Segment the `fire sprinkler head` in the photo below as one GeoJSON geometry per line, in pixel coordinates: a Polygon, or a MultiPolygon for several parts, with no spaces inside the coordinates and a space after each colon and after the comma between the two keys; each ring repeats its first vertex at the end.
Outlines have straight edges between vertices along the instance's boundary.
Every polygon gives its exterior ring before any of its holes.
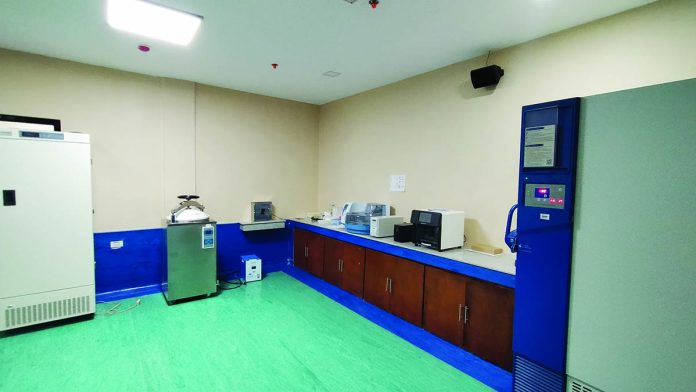
{"type": "Polygon", "coordinates": [[[150,51],[150,47],[146,45],[142,44],[140,45],[138,45],[138,50],[145,53],[150,51]]]}
{"type": "Polygon", "coordinates": [[[377,0],[370,0],[369,2],[370,6],[374,9],[376,9],[378,4],[379,4],[379,1],[377,0]]]}
{"type": "Polygon", "coordinates": [[[272,63],[271,65],[273,69],[277,69],[278,65],[277,63],[272,63]]]}

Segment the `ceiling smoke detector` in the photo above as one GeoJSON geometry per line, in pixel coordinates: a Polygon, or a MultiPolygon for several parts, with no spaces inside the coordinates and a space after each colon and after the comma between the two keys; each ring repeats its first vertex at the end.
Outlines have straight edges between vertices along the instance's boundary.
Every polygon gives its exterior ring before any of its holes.
{"type": "MultiPolygon", "coordinates": [[[[333,78],[340,76],[341,74],[340,72],[332,71],[328,71],[322,74],[322,75],[333,78]]],[[[349,0],[345,0],[347,1],[349,0]]]]}

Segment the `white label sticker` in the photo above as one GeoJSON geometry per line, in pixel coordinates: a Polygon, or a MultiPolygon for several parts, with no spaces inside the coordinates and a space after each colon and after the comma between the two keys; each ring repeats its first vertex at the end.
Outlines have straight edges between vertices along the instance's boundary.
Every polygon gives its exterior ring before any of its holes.
{"type": "Polygon", "coordinates": [[[116,241],[111,241],[110,244],[110,248],[113,249],[119,249],[123,247],[124,246],[124,242],[123,240],[120,240],[116,241]]]}
{"type": "Polygon", "coordinates": [[[524,144],[524,160],[523,165],[525,168],[530,167],[554,167],[555,163],[556,141],[556,125],[547,125],[538,127],[529,127],[525,129],[524,144]]]}
{"type": "Polygon", "coordinates": [[[393,192],[405,192],[405,187],[406,175],[391,175],[390,178],[390,191],[393,192]]]}
{"type": "Polygon", "coordinates": [[[540,213],[540,219],[543,220],[548,220],[546,221],[550,220],[550,214],[544,213],[540,213]]]}

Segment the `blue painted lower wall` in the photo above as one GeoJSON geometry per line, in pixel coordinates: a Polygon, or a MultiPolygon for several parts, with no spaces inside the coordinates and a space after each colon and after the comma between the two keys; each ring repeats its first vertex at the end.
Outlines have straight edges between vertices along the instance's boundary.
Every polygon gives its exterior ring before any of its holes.
{"type": "MultiPolygon", "coordinates": [[[[95,270],[97,299],[101,301],[111,300],[160,292],[161,274],[166,265],[165,228],[139,230],[98,233],[94,235],[96,265],[95,270]],[[124,246],[119,249],[110,249],[110,241],[124,241],[124,246]]],[[[240,255],[255,254],[263,260],[263,272],[281,271],[286,265],[292,253],[291,228],[248,232],[241,231],[237,223],[217,225],[217,235],[218,278],[228,280],[240,276],[240,255]]]]}

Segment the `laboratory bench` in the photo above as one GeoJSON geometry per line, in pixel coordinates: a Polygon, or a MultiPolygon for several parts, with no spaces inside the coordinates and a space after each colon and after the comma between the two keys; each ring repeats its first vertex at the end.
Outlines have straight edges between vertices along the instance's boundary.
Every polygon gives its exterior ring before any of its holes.
{"type": "Polygon", "coordinates": [[[378,238],[347,232],[344,227],[320,225],[308,219],[290,219],[287,224],[293,231],[293,249],[294,265],[360,298],[434,334],[476,355],[509,371],[512,367],[512,330],[515,278],[515,256],[510,254],[492,256],[463,249],[440,251],[417,247],[410,243],[399,243],[390,238],[378,238]]]}

